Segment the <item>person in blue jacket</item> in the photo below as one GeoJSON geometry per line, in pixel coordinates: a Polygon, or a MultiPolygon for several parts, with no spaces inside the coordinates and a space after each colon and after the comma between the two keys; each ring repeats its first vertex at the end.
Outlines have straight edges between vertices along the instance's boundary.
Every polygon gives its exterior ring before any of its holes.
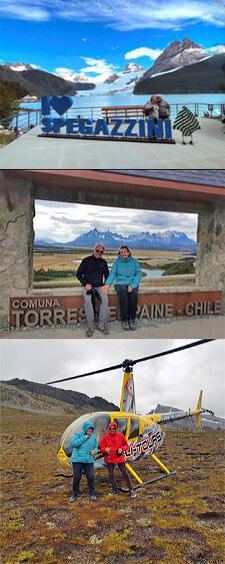
{"type": "Polygon", "coordinates": [[[71,445],[73,448],[71,459],[73,466],[73,491],[71,499],[70,497],[70,502],[74,502],[79,494],[79,486],[83,468],[86,476],[89,489],[90,497],[94,502],[97,499],[95,491],[94,478],[94,456],[98,451],[97,439],[93,433],[94,427],[92,423],[88,421],[85,421],[82,428],[82,432],[76,432],[71,441],[71,445]]]}
{"type": "Polygon", "coordinates": [[[141,270],[137,260],[132,257],[130,250],[126,245],[122,245],[119,249],[118,256],[113,264],[108,277],[103,288],[106,292],[114,281],[115,288],[120,300],[120,308],[123,325],[124,330],[136,330],[136,316],[138,296],[138,287],[141,280],[141,270]]]}

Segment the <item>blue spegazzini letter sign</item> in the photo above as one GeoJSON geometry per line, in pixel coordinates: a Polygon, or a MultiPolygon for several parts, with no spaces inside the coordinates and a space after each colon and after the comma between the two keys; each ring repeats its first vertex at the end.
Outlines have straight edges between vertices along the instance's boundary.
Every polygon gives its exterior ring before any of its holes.
{"type": "Polygon", "coordinates": [[[50,97],[46,96],[42,98],[42,117],[41,122],[42,128],[42,132],[41,136],[73,138],[80,138],[104,140],[115,140],[142,141],[149,142],[154,141],[170,143],[176,143],[172,138],[171,122],[170,119],[158,119],[156,124],[152,118],[145,119],[143,118],[138,119],[130,118],[123,119],[119,118],[115,118],[108,120],[101,118],[94,120],[89,118],[75,117],[68,117],[67,113],[73,104],[73,98],[66,96],[56,96],[50,97]],[[51,116],[51,110],[55,113],[51,116]]]}

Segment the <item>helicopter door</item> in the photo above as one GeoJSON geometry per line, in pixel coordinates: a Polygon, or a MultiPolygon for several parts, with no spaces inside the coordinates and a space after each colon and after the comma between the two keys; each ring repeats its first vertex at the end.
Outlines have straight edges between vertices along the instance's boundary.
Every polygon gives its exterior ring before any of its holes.
{"type": "Polygon", "coordinates": [[[126,436],[127,426],[127,418],[114,418],[113,421],[117,424],[117,428],[118,432],[122,433],[125,437],[126,436]]]}
{"type": "Polygon", "coordinates": [[[130,440],[138,437],[139,435],[139,420],[136,418],[130,418],[130,422],[129,435],[128,440],[130,440]]]}

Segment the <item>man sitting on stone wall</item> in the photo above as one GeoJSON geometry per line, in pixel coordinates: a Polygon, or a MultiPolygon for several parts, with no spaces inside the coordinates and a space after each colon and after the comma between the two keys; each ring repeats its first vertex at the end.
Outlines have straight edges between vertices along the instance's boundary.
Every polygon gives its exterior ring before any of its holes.
{"type": "Polygon", "coordinates": [[[94,311],[92,298],[96,292],[99,296],[101,301],[99,313],[99,318],[98,329],[105,335],[109,333],[108,322],[107,324],[108,314],[108,298],[106,293],[102,289],[109,274],[108,266],[106,260],[102,258],[102,256],[105,250],[105,246],[100,243],[94,246],[93,253],[92,255],[85,258],[81,263],[77,271],[76,275],[83,287],[82,291],[84,300],[84,306],[87,323],[86,336],[91,337],[94,331],[94,311]]]}

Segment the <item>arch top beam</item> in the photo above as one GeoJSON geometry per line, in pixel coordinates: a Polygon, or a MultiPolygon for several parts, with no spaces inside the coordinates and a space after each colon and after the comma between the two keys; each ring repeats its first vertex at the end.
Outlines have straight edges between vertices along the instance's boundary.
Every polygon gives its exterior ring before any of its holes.
{"type": "Polygon", "coordinates": [[[171,179],[171,174],[164,174],[164,178],[157,178],[154,171],[145,171],[149,174],[144,176],[142,171],[128,171],[125,175],[123,171],[100,170],[22,170],[5,170],[3,176],[28,180],[35,186],[35,198],[42,199],[87,203],[87,199],[91,202],[93,194],[103,200],[112,200],[107,204],[100,201],[98,205],[118,206],[117,200],[121,198],[121,208],[124,204],[122,200],[129,197],[139,201],[148,201],[150,210],[152,205],[154,210],[158,199],[165,210],[171,211],[175,204],[186,207],[190,210],[193,205],[194,211],[198,205],[214,204],[225,201],[225,175],[224,179],[224,187],[216,182],[217,171],[215,171],[215,184],[210,185],[207,178],[207,171],[202,171],[200,184],[197,171],[196,183],[194,175],[190,175],[191,181],[187,182],[189,171],[185,171],[185,181],[182,181],[182,174],[179,180],[171,179]],[[204,184],[204,173],[207,180],[204,184]]]}

